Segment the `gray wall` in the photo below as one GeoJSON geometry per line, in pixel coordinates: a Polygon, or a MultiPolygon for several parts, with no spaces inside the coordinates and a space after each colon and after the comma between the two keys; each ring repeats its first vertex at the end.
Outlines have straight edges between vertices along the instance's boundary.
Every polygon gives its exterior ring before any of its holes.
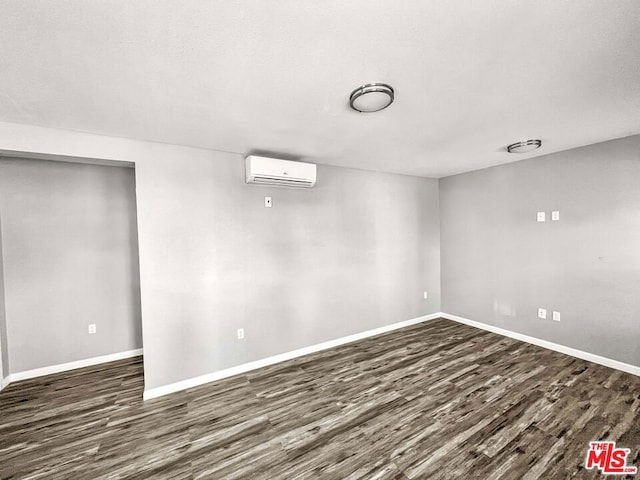
{"type": "Polygon", "coordinates": [[[141,329],[136,227],[135,176],[133,169],[22,159],[0,159],[0,204],[5,280],[6,315],[8,335],[9,365],[12,373],[129,350],[141,347],[141,329]],[[97,324],[97,335],[88,335],[86,326],[91,323],[97,324]]]}
{"type": "Polygon", "coordinates": [[[240,155],[211,152],[204,157],[144,158],[136,160],[142,303],[145,346],[145,387],[152,388],[337,338],[440,311],[438,188],[436,180],[323,166],[318,166],[318,184],[314,189],[302,190],[246,185],[244,181],[244,162],[240,155]],[[246,339],[237,341],[236,328],[244,327],[246,339]],[[266,195],[273,197],[273,208],[263,207],[266,195]],[[423,300],[423,290],[430,291],[430,299],[423,300]]]}
{"type": "Polygon", "coordinates": [[[5,309],[4,277],[3,253],[2,248],[2,219],[0,215],[0,364],[2,367],[0,370],[0,374],[2,378],[8,377],[10,373],[9,366],[8,348],[7,339],[7,331],[5,309]]]}
{"type": "Polygon", "coordinates": [[[443,311],[517,332],[640,366],[640,136],[635,136],[442,179],[440,183],[443,311]],[[536,223],[536,211],[560,210],[560,222],[536,223]],[[547,308],[548,320],[537,319],[537,307],[547,308]],[[562,319],[560,323],[550,320],[551,310],[561,311],[562,319]]]}

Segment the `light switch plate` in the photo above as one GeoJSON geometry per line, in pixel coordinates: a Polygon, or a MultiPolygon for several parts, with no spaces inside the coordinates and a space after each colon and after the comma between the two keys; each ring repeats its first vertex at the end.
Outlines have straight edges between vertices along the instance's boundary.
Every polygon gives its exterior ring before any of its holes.
{"type": "Polygon", "coordinates": [[[559,221],[560,217],[560,212],[558,211],[552,211],[551,214],[551,220],[554,221],[559,221]]]}
{"type": "Polygon", "coordinates": [[[561,320],[561,316],[560,312],[554,311],[553,311],[552,315],[552,319],[559,322],[561,320]]]}

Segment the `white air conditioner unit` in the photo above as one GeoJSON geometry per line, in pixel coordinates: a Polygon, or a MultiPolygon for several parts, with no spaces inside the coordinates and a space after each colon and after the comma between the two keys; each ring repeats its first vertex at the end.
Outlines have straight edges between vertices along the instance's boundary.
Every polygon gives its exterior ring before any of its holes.
{"type": "Polygon", "coordinates": [[[314,164],[270,158],[251,155],[246,158],[246,183],[251,184],[269,185],[308,188],[314,187],[316,180],[316,165],[314,164]]]}

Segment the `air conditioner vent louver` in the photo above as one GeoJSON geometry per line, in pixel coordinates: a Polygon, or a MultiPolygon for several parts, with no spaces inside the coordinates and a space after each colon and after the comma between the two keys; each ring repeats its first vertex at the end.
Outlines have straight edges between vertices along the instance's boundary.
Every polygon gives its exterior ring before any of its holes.
{"type": "Polygon", "coordinates": [[[288,185],[299,186],[313,186],[313,183],[307,180],[300,179],[284,178],[271,177],[261,176],[257,176],[253,178],[253,183],[272,184],[288,185]]]}
{"type": "Polygon", "coordinates": [[[314,186],[316,181],[316,165],[314,164],[263,157],[253,156],[246,157],[246,183],[253,184],[305,188],[310,188],[314,186]]]}

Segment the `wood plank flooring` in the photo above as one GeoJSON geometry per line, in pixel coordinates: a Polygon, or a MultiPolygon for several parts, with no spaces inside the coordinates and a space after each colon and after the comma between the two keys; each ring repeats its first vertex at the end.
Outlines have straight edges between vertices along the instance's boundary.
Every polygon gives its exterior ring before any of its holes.
{"type": "Polygon", "coordinates": [[[631,450],[629,464],[640,463],[640,378],[447,320],[435,320],[143,403],[142,359],[137,358],[11,384],[0,395],[0,479],[339,479],[404,480],[413,479],[593,479],[606,477],[583,467],[589,440],[614,440],[631,450]]]}

